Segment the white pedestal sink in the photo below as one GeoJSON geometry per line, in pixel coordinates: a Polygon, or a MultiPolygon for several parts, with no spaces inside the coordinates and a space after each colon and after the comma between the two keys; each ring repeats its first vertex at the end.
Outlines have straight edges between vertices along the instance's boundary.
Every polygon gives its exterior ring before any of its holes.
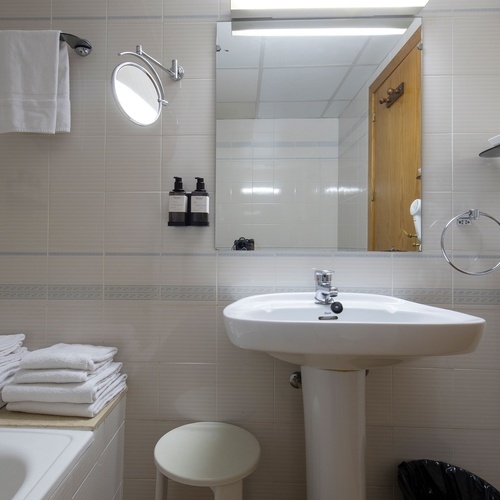
{"type": "Polygon", "coordinates": [[[334,315],[328,305],[315,304],[314,293],[287,293],[252,296],[238,301],[224,308],[224,320],[231,343],[242,348],[265,352],[279,359],[301,366],[306,438],[307,490],[308,500],[365,500],[365,369],[396,365],[419,357],[461,354],[473,351],[477,346],[484,330],[484,319],[450,310],[423,305],[388,296],[353,293],[339,293],[337,300],[343,304],[344,312],[334,315]]]}

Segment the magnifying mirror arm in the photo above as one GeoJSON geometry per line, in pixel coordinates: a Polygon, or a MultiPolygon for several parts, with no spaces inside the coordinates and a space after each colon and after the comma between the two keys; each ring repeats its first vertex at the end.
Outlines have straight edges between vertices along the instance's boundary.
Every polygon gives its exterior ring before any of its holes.
{"type": "Polygon", "coordinates": [[[141,57],[145,60],[156,65],[169,74],[172,79],[176,81],[181,80],[184,75],[184,71],[183,67],[179,65],[177,60],[173,58],[171,69],[167,68],[154,58],[145,52],[143,50],[141,45],[136,45],[136,55],[141,57]]]}

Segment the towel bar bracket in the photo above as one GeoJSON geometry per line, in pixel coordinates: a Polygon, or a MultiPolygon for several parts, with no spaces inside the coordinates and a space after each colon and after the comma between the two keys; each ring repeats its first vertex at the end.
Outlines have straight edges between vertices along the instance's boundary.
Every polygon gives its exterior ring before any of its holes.
{"type": "Polygon", "coordinates": [[[92,50],[92,46],[88,40],[79,37],[71,34],[65,33],[60,33],[60,40],[67,43],[72,49],[74,49],[77,54],[83,57],[88,56],[92,50]]]}

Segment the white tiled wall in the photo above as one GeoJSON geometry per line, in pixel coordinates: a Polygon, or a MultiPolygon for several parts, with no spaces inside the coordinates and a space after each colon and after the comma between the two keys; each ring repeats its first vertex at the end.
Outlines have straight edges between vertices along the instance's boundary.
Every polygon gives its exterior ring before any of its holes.
{"type": "Polygon", "coordinates": [[[256,249],[275,248],[313,248],[318,246],[317,237],[321,238],[321,246],[335,249],[338,245],[337,235],[338,187],[337,173],[338,153],[338,119],[271,119],[259,120],[229,119],[217,121],[216,128],[217,142],[216,149],[217,171],[216,194],[217,225],[215,229],[216,249],[229,250],[238,237],[253,238],[256,249]]]}
{"type": "MultiPolygon", "coordinates": [[[[215,187],[215,22],[228,19],[228,0],[65,1],[61,0],[2,0],[0,8],[0,29],[60,29],[90,39],[95,49],[85,60],[71,53],[72,133],[58,136],[0,135],[0,333],[24,331],[31,349],[62,341],[116,344],[128,378],[124,498],[130,500],[154,499],[154,467],[152,451],[156,440],[170,428],[192,420],[215,419],[236,423],[252,431],[263,444],[262,466],[245,482],[246,500],[305,500],[304,450],[301,393],[288,385],[288,375],[296,368],[263,355],[239,350],[229,343],[222,322],[223,305],[248,294],[287,290],[312,290],[312,267],[334,267],[339,289],[373,291],[453,308],[485,317],[489,326],[477,353],[452,358],[426,359],[399,368],[373,370],[367,378],[367,467],[369,500],[401,500],[394,474],[399,461],[425,457],[446,460],[475,472],[499,488],[500,448],[500,311],[500,272],[475,278],[454,272],[439,253],[439,239],[444,224],[456,213],[474,207],[500,217],[500,161],[478,159],[478,152],[487,147],[487,139],[500,133],[499,68],[500,10],[497,0],[430,0],[424,16],[423,91],[424,225],[425,251],[421,256],[307,251],[215,252],[213,214],[210,228],[174,228],[166,226],[166,196],[176,175],[181,175],[191,187],[195,176],[205,177],[211,195],[215,187]],[[109,78],[121,50],[133,50],[138,43],[162,62],[177,57],[187,73],[180,84],[164,79],[170,105],[159,124],[144,129],[125,122],[110,97],[109,78]]],[[[497,227],[481,219],[474,239],[455,233],[451,246],[464,266],[479,256],[477,267],[498,259],[497,227]]],[[[171,500],[211,498],[210,491],[174,486],[171,500]]]]}

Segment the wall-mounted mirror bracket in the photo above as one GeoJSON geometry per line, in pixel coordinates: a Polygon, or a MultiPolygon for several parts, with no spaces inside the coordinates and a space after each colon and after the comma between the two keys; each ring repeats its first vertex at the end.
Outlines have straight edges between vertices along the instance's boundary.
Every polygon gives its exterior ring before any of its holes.
{"type": "Polygon", "coordinates": [[[166,67],[158,61],[148,54],[144,52],[141,45],[136,45],[136,52],[132,52],[128,51],[119,53],[120,56],[125,55],[133,55],[140,58],[142,60],[157,74],[153,67],[151,63],[152,63],[159,67],[163,70],[168,73],[173,80],[177,81],[182,79],[184,75],[184,71],[183,67],[179,65],[177,60],[175,59],[172,60],[172,65],[170,69],[166,67]]]}

